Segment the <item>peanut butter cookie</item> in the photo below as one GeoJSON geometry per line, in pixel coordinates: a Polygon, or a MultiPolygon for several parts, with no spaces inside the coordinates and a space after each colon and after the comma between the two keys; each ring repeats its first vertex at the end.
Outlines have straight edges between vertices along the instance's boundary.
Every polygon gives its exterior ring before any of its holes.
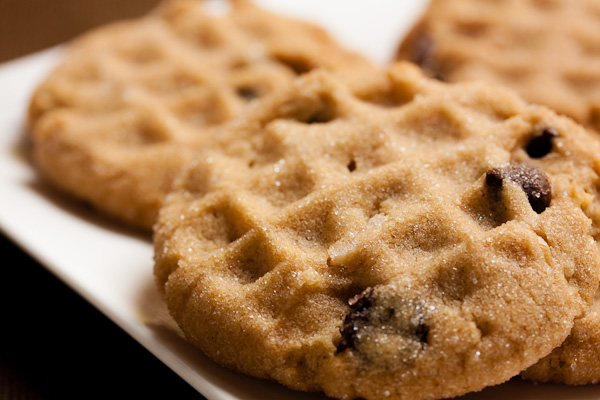
{"type": "Polygon", "coordinates": [[[435,399],[456,396],[504,382],[547,355],[567,338],[576,319],[586,315],[598,286],[600,258],[593,236],[590,208],[597,201],[598,145],[584,128],[542,106],[530,105],[508,90],[481,83],[445,84],[425,77],[413,64],[398,63],[360,90],[351,90],[334,75],[322,70],[309,73],[224,128],[184,170],[161,210],[154,231],[155,277],[171,313],[189,340],[219,364],[258,377],[275,380],[297,390],[318,391],[339,399],[435,399]]]}
{"type": "Polygon", "coordinates": [[[348,80],[355,80],[374,68],[366,58],[345,49],[320,28],[311,24],[278,16],[243,0],[224,2],[230,8],[216,12],[209,1],[181,0],[166,0],[147,16],[102,27],[85,35],[69,45],[61,63],[40,86],[31,99],[29,114],[34,161],[42,174],[53,185],[124,223],[150,231],[165,194],[178,170],[221,124],[233,118],[253,103],[299,75],[316,68],[332,69],[348,80]]]}

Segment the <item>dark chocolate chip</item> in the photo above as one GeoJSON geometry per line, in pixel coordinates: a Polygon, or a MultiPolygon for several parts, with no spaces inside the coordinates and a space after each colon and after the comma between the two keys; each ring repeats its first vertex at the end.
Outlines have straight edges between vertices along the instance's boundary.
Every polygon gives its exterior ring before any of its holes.
{"type": "Polygon", "coordinates": [[[423,344],[425,344],[428,342],[429,328],[422,320],[419,320],[419,322],[416,327],[415,330],[414,335],[417,339],[417,340],[423,344]]]}
{"type": "Polygon", "coordinates": [[[349,300],[350,311],[346,316],[340,331],[342,338],[337,348],[338,353],[349,348],[360,351],[365,348],[373,348],[367,343],[379,335],[388,335],[400,338],[403,345],[394,350],[403,354],[402,359],[408,360],[414,357],[415,352],[423,348],[428,341],[429,329],[425,322],[425,316],[423,312],[423,308],[418,300],[409,300],[400,296],[394,291],[386,292],[384,287],[368,288],[358,295],[349,300]]]}
{"type": "Polygon", "coordinates": [[[527,196],[530,204],[537,213],[543,212],[550,204],[552,195],[550,183],[545,173],[540,169],[525,163],[521,163],[515,162],[506,167],[492,169],[486,172],[486,184],[491,187],[501,187],[503,180],[508,179],[520,185],[527,196]]]}
{"type": "Polygon", "coordinates": [[[348,170],[351,172],[355,171],[356,169],[356,162],[355,160],[351,160],[347,166],[348,170]]]}
{"type": "Polygon", "coordinates": [[[350,311],[346,316],[340,331],[342,339],[337,348],[338,353],[343,351],[348,348],[355,348],[355,340],[361,325],[367,323],[371,306],[373,305],[373,300],[372,296],[374,289],[370,287],[363,291],[363,292],[349,300],[350,311]]]}
{"type": "Polygon", "coordinates": [[[259,97],[259,93],[255,88],[244,86],[240,87],[239,86],[236,90],[237,95],[245,100],[249,101],[259,97]]]}
{"type": "Polygon", "coordinates": [[[551,199],[551,188],[550,183],[545,173],[540,169],[524,163],[518,163],[514,164],[511,164],[510,174],[509,178],[520,185],[526,194],[532,207],[537,213],[541,213],[550,205],[551,199]]]}
{"type": "Polygon", "coordinates": [[[540,158],[545,156],[551,152],[553,147],[554,141],[559,135],[557,131],[553,128],[548,127],[541,130],[539,134],[530,140],[526,148],[528,155],[533,158],[540,158]]]}
{"type": "Polygon", "coordinates": [[[495,169],[488,170],[486,173],[486,184],[491,187],[498,188],[502,186],[502,182],[504,178],[504,175],[502,170],[498,168],[493,168],[495,169]]]}
{"type": "Polygon", "coordinates": [[[428,74],[432,77],[439,80],[443,80],[443,78],[434,57],[434,42],[428,34],[424,32],[420,32],[415,41],[413,51],[414,62],[418,65],[428,74]]]}

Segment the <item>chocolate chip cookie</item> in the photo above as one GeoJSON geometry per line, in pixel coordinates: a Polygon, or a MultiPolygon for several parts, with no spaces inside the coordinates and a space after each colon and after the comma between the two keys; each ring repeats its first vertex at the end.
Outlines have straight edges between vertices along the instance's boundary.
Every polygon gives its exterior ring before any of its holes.
{"type": "MultiPolygon", "coordinates": [[[[600,131],[600,31],[597,26],[600,21],[600,5],[597,1],[537,0],[474,1],[470,0],[433,0],[412,30],[402,41],[397,57],[417,63],[430,75],[449,82],[477,79],[498,83],[516,90],[529,101],[547,105],[559,112],[573,118],[592,131],[600,131]]],[[[595,312],[576,323],[573,336],[551,356],[523,374],[527,378],[539,381],[549,381],[573,384],[597,383],[600,379],[600,320],[595,312]]],[[[540,142],[551,143],[552,135],[540,136],[540,142]]],[[[597,221],[593,229],[597,231],[597,221]]]]}
{"type": "Polygon", "coordinates": [[[598,144],[584,128],[542,106],[530,105],[509,90],[482,83],[446,84],[427,78],[411,63],[397,63],[380,75],[375,74],[361,90],[352,90],[333,74],[317,70],[303,76],[224,128],[183,171],[161,209],[154,232],[155,277],[170,311],[188,340],[221,365],[299,390],[318,391],[339,399],[435,399],[456,396],[504,382],[545,357],[568,337],[575,320],[586,315],[598,286],[600,259],[593,236],[592,221],[597,204],[598,144]]]}
{"type": "Polygon", "coordinates": [[[84,35],[68,45],[61,64],[45,79],[32,97],[29,109],[29,123],[35,164],[48,182],[121,222],[149,232],[165,194],[178,170],[222,123],[233,118],[256,101],[297,76],[316,68],[331,69],[351,82],[374,68],[367,59],[342,47],[322,29],[309,23],[280,16],[261,9],[249,1],[239,0],[218,3],[224,6],[217,10],[209,1],[182,0],[166,0],[147,16],[102,27],[84,35]]]}
{"type": "Polygon", "coordinates": [[[502,84],[516,90],[528,101],[548,105],[558,112],[570,116],[588,128],[600,131],[600,29],[600,3],[594,0],[507,0],[491,1],[469,0],[432,0],[424,14],[401,43],[397,58],[417,62],[431,75],[450,82],[472,79],[482,79],[502,84]]]}

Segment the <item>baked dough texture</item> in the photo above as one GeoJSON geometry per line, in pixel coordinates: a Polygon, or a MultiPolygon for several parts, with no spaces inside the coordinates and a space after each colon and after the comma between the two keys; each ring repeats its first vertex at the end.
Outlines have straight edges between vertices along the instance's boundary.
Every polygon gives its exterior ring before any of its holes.
{"type": "Polygon", "coordinates": [[[559,113],[569,116],[588,128],[600,132],[600,18],[600,3],[595,0],[431,0],[423,16],[415,25],[410,34],[403,38],[397,55],[398,59],[410,60],[418,63],[432,75],[449,82],[454,82],[469,79],[481,79],[505,85],[515,90],[528,101],[549,106],[559,113]]]}
{"type": "Polygon", "coordinates": [[[575,385],[597,384],[600,380],[600,293],[597,293],[592,309],[588,314],[576,321],[570,335],[561,346],[555,349],[551,354],[523,372],[521,376],[527,379],[540,382],[551,382],[575,385]]]}
{"type": "MultiPolygon", "coordinates": [[[[516,91],[528,101],[546,105],[558,112],[574,119],[593,132],[600,132],[600,2],[593,0],[570,1],[566,0],[511,0],[491,1],[469,0],[432,0],[420,19],[400,44],[397,58],[414,62],[421,66],[429,75],[448,82],[454,82],[477,79],[503,85],[516,91]]],[[[570,338],[550,356],[523,373],[523,377],[536,381],[563,383],[577,385],[600,382],[600,316],[597,311],[600,306],[598,299],[591,314],[577,322],[570,338]]]]}
{"type": "Polygon", "coordinates": [[[275,380],[295,390],[319,391],[338,399],[433,399],[453,397],[507,381],[549,354],[567,338],[576,319],[586,317],[598,286],[600,261],[592,231],[597,217],[598,143],[580,126],[545,107],[528,104],[510,90],[478,82],[449,85],[428,78],[413,64],[400,62],[371,77],[361,90],[351,90],[335,74],[317,70],[301,77],[225,127],[183,171],[161,209],[154,231],[155,279],[172,315],[188,340],[221,365],[258,377],[275,380]]]}
{"type": "Polygon", "coordinates": [[[283,17],[261,9],[249,1],[237,0],[219,3],[230,8],[216,9],[209,1],[181,0],[166,0],[147,16],[104,26],[84,35],[68,45],[61,63],[41,84],[32,97],[28,114],[34,162],[48,182],[120,222],[150,232],[158,210],[177,172],[219,127],[256,101],[297,76],[317,67],[331,69],[350,81],[356,79],[374,68],[370,61],[340,45],[322,29],[312,24],[283,17]]]}

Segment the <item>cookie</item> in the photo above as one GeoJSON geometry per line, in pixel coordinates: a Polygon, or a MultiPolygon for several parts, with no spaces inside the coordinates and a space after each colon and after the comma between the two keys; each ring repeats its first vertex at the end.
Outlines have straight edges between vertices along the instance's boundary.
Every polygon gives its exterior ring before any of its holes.
{"type": "Polygon", "coordinates": [[[600,380],[600,291],[596,296],[592,309],[586,316],[577,320],[569,336],[562,345],[554,350],[551,354],[523,372],[521,376],[527,379],[539,382],[548,382],[563,383],[571,385],[597,384],[600,380]]]}
{"type": "Polygon", "coordinates": [[[403,38],[396,57],[418,63],[433,76],[451,82],[469,79],[482,79],[502,84],[516,90],[528,101],[549,106],[559,113],[569,116],[590,129],[600,131],[600,17],[600,3],[594,0],[513,0],[491,1],[467,0],[432,0],[421,19],[415,25],[410,33],[403,38]]]}
{"type": "MultiPolygon", "coordinates": [[[[430,75],[448,82],[480,79],[501,84],[516,90],[529,101],[546,105],[576,120],[592,131],[600,131],[600,32],[597,28],[600,17],[600,3],[593,1],[570,2],[565,0],[496,1],[432,0],[423,15],[400,45],[397,58],[417,63],[430,75]]],[[[597,383],[600,378],[600,319],[596,312],[576,323],[573,335],[549,357],[522,375],[532,380],[577,384],[597,383]]],[[[593,230],[599,230],[596,221],[593,230]]]]}
{"type": "Polygon", "coordinates": [[[600,260],[593,236],[590,210],[597,201],[598,145],[580,125],[541,106],[530,105],[508,90],[481,83],[446,84],[427,78],[411,63],[396,63],[360,90],[353,90],[327,71],[312,71],[226,126],[183,171],[161,209],[154,231],[154,276],[170,312],[188,340],[221,365],[303,391],[319,391],[339,399],[434,399],[456,396],[504,382],[547,355],[567,338],[575,319],[586,315],[598,285],[600,260]]]}
{"type": "Polygon", "coordinates": [[[218,3],[223,7],[216,10],[212,2],[191,0],[166,0],[147,16],[102,27],[85,35],[69,45],[62,63],[51,73],[32,96],[28,114],[34,162],[47,180],[67,193],[90,204],[101,212],[127,224],[150,232],[160,205],[177,171],[221,124],[233,118],[256,101],[297,76],[316,68],[330,69],[352,82],[375,67],[367,59],[344,48],[318,26],[272,14],[245,0],[218,3]]]}

